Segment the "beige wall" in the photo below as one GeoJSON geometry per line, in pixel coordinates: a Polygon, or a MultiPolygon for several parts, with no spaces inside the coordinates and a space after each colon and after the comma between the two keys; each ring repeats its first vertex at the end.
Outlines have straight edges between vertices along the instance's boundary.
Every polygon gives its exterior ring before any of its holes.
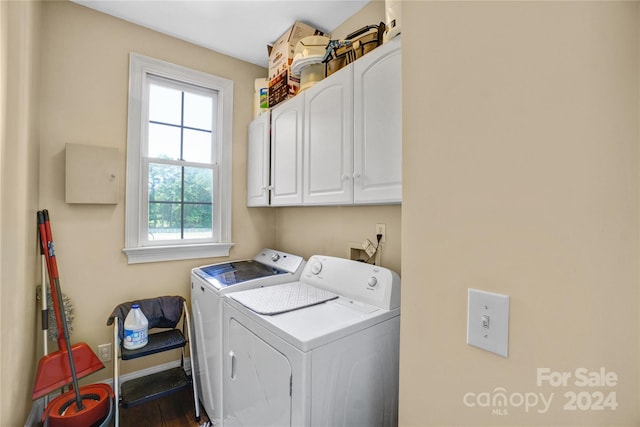
{"type": "Polygon", "coordinates": [[[639,129],[639,2],[413,2],[403,2],[403,132],[404,188],[402,214],[402,304],[400,426],[524,425],[640,426],[639,400],[638,161],[639,129]],[[509,358],[503,358],[465,344],[467,289],[471,287],[510,295],[509,358]],[[549,411],[543,414],[510,404],[505,415],[492,415],[493,407],[465,406],[463,399],[466,393],[498,395],[501,387],[509,397],[517,393],[555,393],[549,411]],[[618,404],[616,411],[564,411],[571,393],[615,392],[618,404]],[[614,387],[580,387],[574,384],[576,368],[614,372],[619,379],[614,387]],[[572,373],[566,387],[536,386],[537,368],[572,373]]]}
{"type": "Polygon", "coordinates": [[[401,264],[400,250],[401,226],[400,222],[401,206],[381,206],[379,207],[314,207],[278,208],[276,224],[276,238],[278,247],[291,253],[298,254],[306,258],[316,254],[320,254],[348,258],[351,245],[358,246],[367,238],[375,243],[375,224],[380,223],[386,223],[386,242],[381,245],[380,264],[399,273],[401,264]]]}
{"type": "Polygon", "coordinates": [[[36,242],[36,214],[38,199],[38,106],[40,67],[40,38],[41,17],[39,4],[28,2],[0,2],[0,97],[1,101],[0,118],[0,316],[1,333],[0,338],[0,424],[10,426],[22,425],[29,407],[32,382],[32,373],[37,362],[35,289],[38,282],[36,242]]]}
{"type": "MultiPolygon", "coordinates": [[[[73,342],[85,341],[94,349],[98,344],[111,342],[112,331],[106,325],[107,317],[118,303],[134,299],[169,294],[179,294],[189,298],[189,274],[192,267],[222,259],[208,259],[129,265],[122,251],[124,244],[124,180],[127,128],[128,55],[131,51],[231,79],[234,83],[233,174],[233,211],[232,236],[236,245],[231,252],[232,258],[252,257],[261,247],[274,245],[274,212],[267,210],[250,210],[245,207],[246,193],[246,127],[252,117],[253,81],[264,73],[264,69],[108,16],[69,2],[45,2],[43,8],[43,33],[40,174],[40,207],[50,211],[62,289],[73,300],[75,316],[73,342]],[[69,205],[65,203],[64,149],[66,142],[118,148],[121,174],[119,203],[115,205],[69,205]]],[[[122,365],[124,373],[168,360],[166,354],[140,361],[128,362],[122,365]]],[[[88,378],[91,382],[110,377],[111,363],[107,363],[107,369],[88,378]]]]}
{"type": "Polygon", "coordinates": [[[331,30],[331,39],[344,39],[349,34],[363,27],[371,25],[378,25],[380,22],[385,20],[385,2],[382,0],[372,0],[361,9],[337,27],[331,30]]]}

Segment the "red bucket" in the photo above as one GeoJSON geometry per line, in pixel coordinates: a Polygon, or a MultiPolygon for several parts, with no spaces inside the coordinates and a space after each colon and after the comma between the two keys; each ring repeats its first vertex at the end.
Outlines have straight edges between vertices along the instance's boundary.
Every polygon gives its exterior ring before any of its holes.
{"type": "Polygon", "coordinates": [[[111,416],[113,401],[113,392],[110,386],[106,384],[92,384],[79,388],[83,408],[78,410],[76,402],[76,393],[72,390],[65,393],[53,399],[45,409],[42,418],[43,424],[52,427],[84,427],[93,426],[102,421],[107,421],[111,416]]]}

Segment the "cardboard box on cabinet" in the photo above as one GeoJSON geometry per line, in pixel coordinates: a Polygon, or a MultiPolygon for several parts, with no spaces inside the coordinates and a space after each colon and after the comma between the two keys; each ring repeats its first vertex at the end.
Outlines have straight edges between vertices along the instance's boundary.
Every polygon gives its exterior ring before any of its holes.
{"type": "Polygon", "coordinates": [[[288,98],[296,95],[299,89],[300,83],[299,77],[293,76],[290,69],[296,45],[300,39],[313,35],[325,35],[324,32],[300,21],[296,21],[291,28],[280,37],[273,45],[268,47],[269,56],[268,67],[269,93],[269,106],[272,107],[288,98]]]}

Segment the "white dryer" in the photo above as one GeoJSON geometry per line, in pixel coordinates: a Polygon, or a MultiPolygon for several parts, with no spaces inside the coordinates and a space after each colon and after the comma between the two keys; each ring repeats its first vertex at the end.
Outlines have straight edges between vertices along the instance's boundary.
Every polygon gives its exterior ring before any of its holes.
{"type": "Polygon", "coordinates": [[[298,280],[305,264],[302,257],[266,248],[250,259],[225,262],[194,268],[191,273],[191,299],[193,323],[195,329],[194,346],[196,355],[195,360],[196,365],[193,371],[197,377],[200,398],[207,414],[216,426],[220,426],[223,415],[222,397],[222,310],[224,294],[232,291],[250,289],[298,280]]]}
{"type": "Polygon", "coordinates": [[[228,427],[281,427],[285,426],[308,427],[324,426],[337,427],[396,427],[398,420],[399,334],[400,320],[400,279],[397,274],[385,268],[346,259],[315,255],[309,259],[299,281],[258,289],[229,293],[224,298],[224,405],[223,426],[228,427]]]}

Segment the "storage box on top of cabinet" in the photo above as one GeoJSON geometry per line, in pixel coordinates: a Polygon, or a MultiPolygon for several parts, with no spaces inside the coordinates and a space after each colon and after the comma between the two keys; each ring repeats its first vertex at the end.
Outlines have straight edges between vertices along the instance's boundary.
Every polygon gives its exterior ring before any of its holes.
{"type": "Polygon", "coordinates": [[[293,58],[296,45],[301,39],[307,36],[318,35],[324,35],[324,32],[302,22],[296,21],[269,49],[268,73],[269,101],[269,106],[274,106],[297,94],[300,84],[300,79],[292,74],[291,69],[291,65],[293,58]]]}
{"type": "Polygon", "coordinates": [[[249,188],[259,185],[269,189],[270,200],[252,206],[263,205],[280,206],[295,205],[398,204],[402,197],[402,165],[401,40],[398,36],[291,99],[271,110],[270,159],[270,183],[260,182],[254,176],[247,181],[248,193],[257,194],[249,188]]]}

